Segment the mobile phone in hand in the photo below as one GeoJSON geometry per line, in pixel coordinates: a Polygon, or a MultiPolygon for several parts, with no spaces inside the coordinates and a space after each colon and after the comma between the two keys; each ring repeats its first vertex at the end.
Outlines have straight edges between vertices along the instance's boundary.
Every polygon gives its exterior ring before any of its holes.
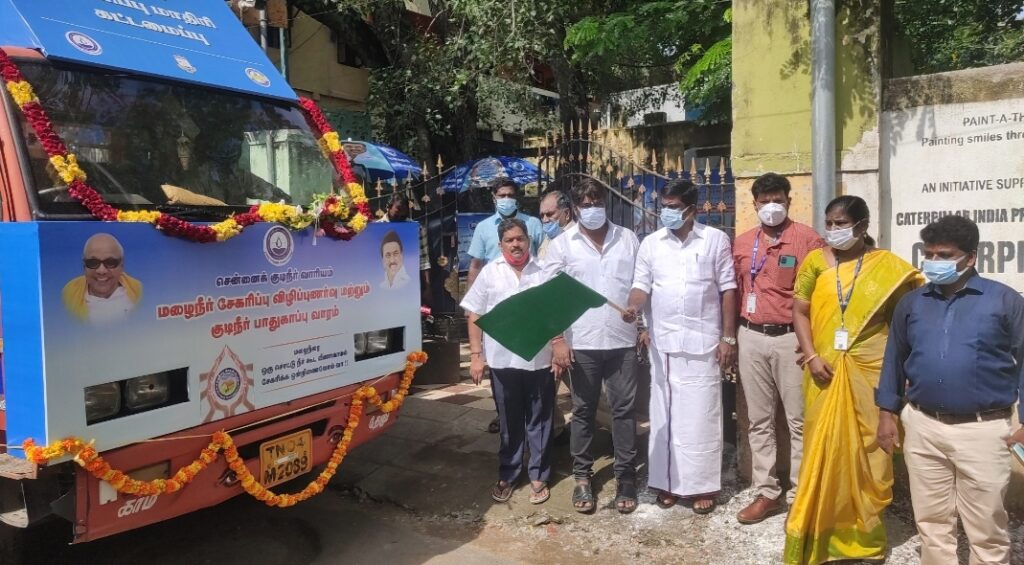
{"type": "Polygon", "coordinates": [[[1021,465],[1024,465],[1024,445],[1019,442],[1014,442],[1010,448],[1011,453],[1012,453],[1021,465]]]}

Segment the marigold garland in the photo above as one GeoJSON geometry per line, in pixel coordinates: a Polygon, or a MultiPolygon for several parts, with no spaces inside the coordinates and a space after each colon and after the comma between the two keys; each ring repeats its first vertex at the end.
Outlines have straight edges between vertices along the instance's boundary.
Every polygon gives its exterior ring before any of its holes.
{"type": "Polygon", "coordinates": [[[362,187],[357,181],[339,138],[313,100],[300,98],[300,106],[308,123],[318,137],[318,143],[328,160],[332,163],[344,182],[354,213],[346,209],[343,213],[336,209],[329,213],[310,214],[295,206],[277,203],[265,203],[253,206],[248,212],[211,225],[194,224],[157,211],[120,211],[106,203],[101,194],[88,184],[85,171],[78,165],[76,156],[67,149],[31,86],[4,50],[0,47],[0,74],[12,99],[21,110],[48,155],[50,164],[61,180],[68,185],[68,193],[78,201],[95,217],[103,221],[136,222],[148,223],[170,235],[198,242],[224,241],[241,233],[247,226],[261,222],[276,222],[295,230],[301,230],[318,221],[326,235],[346,241],[365,229],[370,217],[369,202],[362,187]]]}
{"type": "Polygon", "coordinates": [[[73,455],[73,460],[96,478],[107,482],[120,493],[142,496],[156,495],[176,492],[191,482],[223,453],[228,466],[236,475],[246,493],[270,506],[289,507],[308,499],[322,492],[346,456],[355,431],[361,420],[366,402],[375,406],[385,413],[396,411],[403,405],[417,368],[427,361],[426,353],[418,351],[409,353],[397,393],[389,401],[383,401],[373,386],[362,386],[352,396],[348,420],[341,439],[329,459],[326,466],[305,488],[294,494],[278,494],[262,486],[245,465],[229,433],[222,430],[212,434],[210,443],[200,453],[197,459],[177,471],[171,478],[142,481],[133,479],[123,472],[113,469],[98,453],[91,442],[85,442],[79,438],[68,438],[43,446],[36,445],[32,439],[26,439],[22,447],[28,460],[38,464],[44,464],[53,459],[69,454],[73,455]]]}

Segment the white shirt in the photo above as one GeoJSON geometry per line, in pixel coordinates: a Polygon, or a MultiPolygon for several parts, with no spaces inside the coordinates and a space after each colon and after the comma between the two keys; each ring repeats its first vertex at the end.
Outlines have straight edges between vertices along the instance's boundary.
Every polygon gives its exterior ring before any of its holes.
{"type": "Polygon", "coordinates": [[[88,318],[91,323],[96,324],[104,324],[123,320],[132,309],[134,305],[129,298],[124,288],[119,286],[108,299],[92,295],[86,292],[85,298],[88,310],[88,318]]]}
{"type": "MultiPolygon", "coordinates": [[[[552,241],[543,266],[551,277],[562,270],[620,307],[625,307],[633,282],[634,266],[640,242],[632,231],[609,222],[602,250],[598,251],[594,243],[575,225],[552,241]]],[[[565,333],[565,337],[572,349],[585,350],[606,350],[635,347],[638,333],[634,324],[624,322],[619,312],[606,304],[600,307],[587,310],[565,333]]]]}
{"type": "Polygon", "coordinates": [[[410,278],[406,271],[404,264],[395,274],[393,281],[389,281],[386,273],[380,287],[384,289],[398,289],[404,287],[410,280],[410,278]]]}
{"type": "MultiPolygon", "coordinates": [[[[521,277],[517,277],[512,267],[500,256],[496,259],[487,263],[480,272],[459,306],[470,312],[481,316],[487,313],[499,303],[513,295],[541,284],[547,280],[545,272],[533,259],[522,269],[521,277]]],[[[526,370],[536,370],[550,367],[552,354],[550,346],[546,345],[532,360],[525,360],[502,346],[485,333],[483,357],[491,368],[500,369],[510,368],[526,370]]]]}
{"type": "Polygon", "coordinates": [[[636,262],[633,286],[650,294],[651,334],[657,347],[662,353],[685,353],[699,356],[713,352],[719,343],[722,331],[721,322],[722,317],[720,293],[737,287],[729,237],[724,232],[695,222],[685,241],[680,241],[674,233],[665,227],[648,236],[640,245],[636,262]]]}

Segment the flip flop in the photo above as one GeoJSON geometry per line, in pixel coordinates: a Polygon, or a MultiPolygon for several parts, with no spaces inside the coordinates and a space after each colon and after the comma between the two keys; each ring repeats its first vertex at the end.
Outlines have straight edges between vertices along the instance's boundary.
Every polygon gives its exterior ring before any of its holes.
{"type": "Polygon", "coordinates": [[[507,502],[512,496],[514,488],[512,484],[499,480],[495,484],[492,490],[491,497],[494,501],[501,503],[507,502]]]}
{"type": "Polygon", "coordinates": [[[637,490],[635,483],[633,481],[624,480],[617,482],[617,489],[616,496],[614,500],[616,508],[620,514],[629,514],[636,510],[638,505],[637,490]],[[620,503],[629,502],[633,502],[632,506],[624,506],[620,503]]]}
{"type": "Polygon", "coordinates": [[[596,507],[596,501],[592,491],[591,485],[588,481],[587,483],[577,483],[572,495],[572,501],[574,509],[579,513],[587,514],[593,512],[596,507]],[[576,506],[581,502],[585,503],[585,506],[576,506]]]}
{"type": "Polygon", "coordinates": [[[528,501],[532,504],[541,504],[547,501],[550,497],[550,491],[546,483],[542,483],[539,489],[531,483],[531,494],[528,501]]]}

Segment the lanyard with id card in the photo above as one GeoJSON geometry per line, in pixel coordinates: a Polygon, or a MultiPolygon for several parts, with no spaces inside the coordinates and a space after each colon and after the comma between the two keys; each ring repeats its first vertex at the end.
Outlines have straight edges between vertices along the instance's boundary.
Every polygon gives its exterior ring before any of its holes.
{"type": "Polygon", "coordinates": [[[857,278],[861,269],[864,255],[861,254],[857,262],[849,291],[844,297],[842,290],[839,274],[839,269],[840,265],[838,261],[836,267],[836,287],[840,310],[840,328],[835,331],[834,342],[834,349],[837,351],[847,351],[849,348],[849,332],[845,326],[845,312],[851,300],[857,278]]]}
{"type": "Polygon", "coordinates": [[[757,295],[754,286],[754,282],[757,276],[763,268],[768,259],[768,252],[767,250],[759,265],[757,261],[760,243],[760,239],[762,232],[760,227],[755,236],[755,240],[753,248],[750,272],[750,292],[747,294],[745,306],[745,313],[752,314],[756,312],[757,295]]]}

